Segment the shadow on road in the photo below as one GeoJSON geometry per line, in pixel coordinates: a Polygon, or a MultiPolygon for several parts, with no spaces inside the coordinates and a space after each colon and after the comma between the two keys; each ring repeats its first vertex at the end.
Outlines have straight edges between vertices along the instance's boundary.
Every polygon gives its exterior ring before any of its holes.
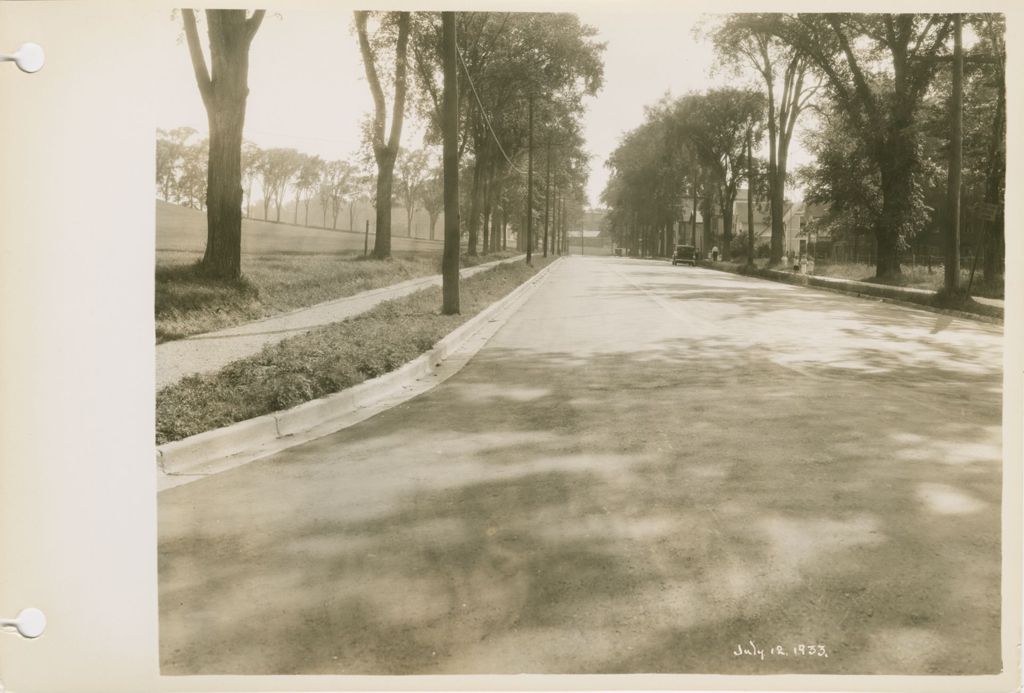
{"type": "Polygon", "coordinates": [[[645,350],[617,351],[610,342],[589,350],[549,351],[491,345],[447,384],[362,424],[237,470],[160,494],[161,661],[163,673],[408,674],[469,673],[679,673],[988,674],[1000,670],[1000,373],[975,367],[987,343],[966,333],[930,335],[931,316],[816,294],[816,311],[829,316],[822,336],[756,336],[769,323],[784,327],[810,309],[806,293],[780,285],[770,309],[730,298],[727,288],[683,286],[676,295],[657,284],[665,302],[697,300],[724,322],[712,330],[697,318],[687,333],[655,341],[645,350]],[[752,640],[761,647],[824,644],[829,656],[734,656],[737,645],[752,640]]]}

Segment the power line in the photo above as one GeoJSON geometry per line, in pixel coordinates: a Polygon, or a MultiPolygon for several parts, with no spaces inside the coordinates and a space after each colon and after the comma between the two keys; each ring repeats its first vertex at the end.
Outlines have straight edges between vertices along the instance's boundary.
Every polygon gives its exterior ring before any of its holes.
{"type": "Polygon", "coordinates": [[[457,49],[457,53],[465,74],[485,122],[499,150],[511,168],[522,175],[524,172],[515,165],[506,153],[496,135],[471,77],[466,63],[460,50],[457,49]]]}

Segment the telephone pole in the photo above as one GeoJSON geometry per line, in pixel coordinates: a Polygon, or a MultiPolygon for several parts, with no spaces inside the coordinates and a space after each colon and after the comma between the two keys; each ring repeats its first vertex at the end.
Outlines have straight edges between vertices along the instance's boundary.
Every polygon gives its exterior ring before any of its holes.
{"type": "Polygon", "coordinates": [[[946,290],[951,293],[960,291],[960,255],[962,167],[963,119],[963,80],[964,62],[962,48],[962,14],[954,14],[954,42],[951,109],[951,140],[947,198],[949,207],[946,260],[944,281],[946,290]]]}
{"type": "Polygon", "coordinates": [[[526,195],[527,201],[526,224],[527,228],[526,261],[527,265],[532,265],[533,234],[532,223],[533,202],[532,197],[533,187],[532,183],[533,179],[533,95],[531,94],[528,101],[528,173],[527,190],[526,195]]]}
{"type": "Polygon", "coordinates": [[[444,240],[442,267],[442,290],[443,298],[442,313],[447,315],[460,313],[459,279],[460,245],[461,240],[459,212],[458,129],[458,103],[456,21],[454,12],[442,12],[442,42],[444,79],[442,113],[443,156],[444,240]]]}
{"type": "Polygon", "coordinates": [[[547,257],[548,253],[549,231],[549,225],[551,174],[551,142],[549,135],[546,145],[546,161],[545,206],[544,230],[543,243],[543,256],[547,257]]]}

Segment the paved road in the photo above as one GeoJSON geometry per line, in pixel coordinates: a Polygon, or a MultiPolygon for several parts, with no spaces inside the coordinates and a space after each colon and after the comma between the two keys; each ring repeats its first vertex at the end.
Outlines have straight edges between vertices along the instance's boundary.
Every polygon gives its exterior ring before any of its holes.
{"type": "MultiPolygon", "coordinates": [[[[410,279],[393,285],[370,290],[244,324],[156,345],[156,389],[160,389],[177,382],[187,375],[214,372],[234,361],[256,354],[264,347],[317,328],[332,324],[367,311],[382,302],[408,295],[429,287],[441,285],[441,274],[410,279]]],[[[517,261],[523,256],[517,256],[461,269],[460,276],[464,278],[492,268],[498,264],[517,261]]]]}
{"type": "Polygon", "coordinates": [[[542,287],[459,374],[419,398],[338,433],[241,468],[162,493],[159,500],[161,657],[163,673],[573,673],[594,672],[982,674],[999,671],[1001,329],[898,306],[710,271],[621,258],[573,258],[558,265],[542,287]],[[823,644],[829,657],[733,655],[749,639],[761,647],[823,644]]]}

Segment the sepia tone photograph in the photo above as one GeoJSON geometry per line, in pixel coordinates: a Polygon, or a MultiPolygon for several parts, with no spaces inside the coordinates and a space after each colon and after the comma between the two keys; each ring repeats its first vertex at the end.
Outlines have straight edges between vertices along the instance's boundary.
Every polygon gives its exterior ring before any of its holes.
{"type": "Polygon", "coordinates": [[[989,676],[1004,672],[1002,591],[1004,222],[1007,117],[1005,16],[998,13],[713,13],[714,8],[594,6],[575,12],[177,9],[154,28],[161,91],[155,136],[155,353],[160,671],[161,675],[790,674],[989,676]]]}

